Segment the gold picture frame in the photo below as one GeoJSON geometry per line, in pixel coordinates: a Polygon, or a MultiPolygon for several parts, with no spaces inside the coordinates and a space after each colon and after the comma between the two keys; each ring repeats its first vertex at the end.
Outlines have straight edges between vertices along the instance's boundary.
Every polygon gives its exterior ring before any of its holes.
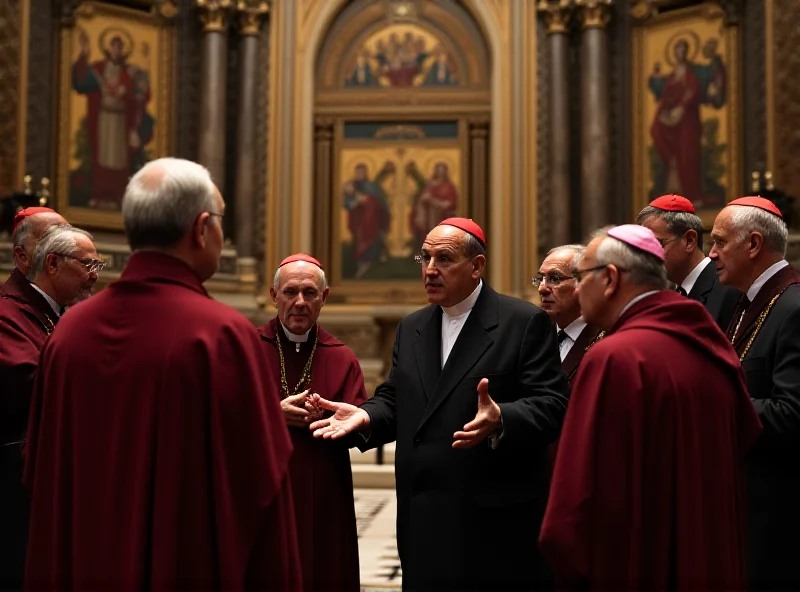
{"type": "Polygon", "coordinates": [[[741,196],[742,189],[740,32],[737,26],[728,22],[724,10],[717,4],[706,3],[651,16],[632,27],[632,191],[633,217],[656,196],[668,193],[678,193],[692,200],[704,226],[710,229],[717,214],[727,202],[741,196]]]}
{"type": "Polygon", "coordinates": [[[82,2],[75,12],[75,25],[62,28],[58,97],[59,101],[56,209],[73,224],[100,229],[119,230],[123,228],[120,205],[127,179],[146,161],[171,154],[173,144],[175,81],[174,75],[176,31],[171,22],[177,12],[176,4],[169,0],[152,3],[149,10],[140,10],[91,0],[82,2]]]}

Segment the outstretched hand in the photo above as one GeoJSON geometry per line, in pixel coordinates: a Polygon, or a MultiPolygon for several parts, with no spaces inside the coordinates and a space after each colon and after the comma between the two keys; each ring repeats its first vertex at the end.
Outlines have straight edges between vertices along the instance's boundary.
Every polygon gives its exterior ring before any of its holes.
{"type": "Polygon", "coordinates": [[[313,433],[314,437],[321,437],[325,439],[338,439],[356,431],[369,428],[369,415],[363,410],[358,407],[345,403],[328,401],[316,394],[311,395],[306,403],[306,410],[311,411],[315,409],[334,412],[332,416],[316,421],[309,426],[313,433]]]}
{"type": "Polygon", "coordinates": [[[478,398],[478,410],[474,419],[463,427],[463,431],[455,432],[454,436],[453,448],[472,448],[493,434],[500,431],[502,425],[500,407],[490,398],[488,390],[489,380],[483,377],[477,386],[478,398]]]}

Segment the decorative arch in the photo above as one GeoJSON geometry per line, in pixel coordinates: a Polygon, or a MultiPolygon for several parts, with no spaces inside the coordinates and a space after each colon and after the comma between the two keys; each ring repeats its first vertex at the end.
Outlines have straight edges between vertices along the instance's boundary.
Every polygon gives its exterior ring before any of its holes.
{"type": "MultiPolygon", "coordinates": [[[[491,76],[488,88],[491,127],[488,132],[490,171],[489,193],[493,196],[488,206],[489,232],[497,238],[489,253],[489,279],[498,290],[522,294],[524,289],[514,287],[515,277],[523,277],[536,259],[536,220],[535,193],[536,117],[525,115],[517,134],[511,134],[511,108],[524,110],[535,104],[536,89],[535,68],[531,61],[536,45],[536,13],[534,3],[511,3],[504,0],[462,0],[461,4],[472,15],[487,43],[491,76]],[[525,55],[517,67],[512,66],[512,35],[525,55]],[[526,230],[509,232],[507,220],[512,215],[520,215],[518,226],[526,230]],[[520,252],[518,256],[510,257],[511,245],[520,252]],[[523,172],[512,177],[514,165],[523,172]]],[[[297,0],[290,3],[277,3],[273,6],[269,114],[268,185],[266,191],[267,239],[265,265],[271,271],[286,252],[312,249],[316,240],[312,221],[320,214],[314,209],[315,171],[312,156],[314,149],[317,58],[338,17],[346,12],[351,4],[348,0],[297,0]]]]}

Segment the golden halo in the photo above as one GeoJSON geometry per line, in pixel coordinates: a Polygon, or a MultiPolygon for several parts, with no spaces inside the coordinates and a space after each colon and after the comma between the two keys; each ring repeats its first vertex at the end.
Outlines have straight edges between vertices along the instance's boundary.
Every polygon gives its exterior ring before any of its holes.
{"type": "Polygon", "coordinates": [[[110,41],[115,37],[121,38],[123,42],[123,59],[127,60],[134,51],[135,45],[133,38],[127,30],[114,27],[110,27],[102,31],[99,38],[99,45],[101,53],[105,55],[109,52],[110,46],[110,41]]]}
{"type": "Polygon", "coordinates": [[[681,41],[685,42],[688,46],[687,55],[687,61],[691,63],[697,55],[700,47],[700,37],[696,32],[687,30],[674,33],[669,39],[665,45],[665,61],[670,67],[675,67],[674,56],[674,48],[677,43],[681,41]]]}

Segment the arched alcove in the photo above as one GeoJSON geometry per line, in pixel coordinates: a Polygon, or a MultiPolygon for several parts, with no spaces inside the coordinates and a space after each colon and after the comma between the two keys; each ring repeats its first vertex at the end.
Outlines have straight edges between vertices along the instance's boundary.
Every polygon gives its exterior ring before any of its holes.
{"type": "Polygon", "coordinates": [[[489,51],[481,30],[468,11],[457,2],[388,2],[384,0],[357,0],[349,4],[334,18],[317,52],[315,67],[314,126],[313,251],[327,263],[332,282],[336,285],[334,300],[356,303],[412,302],[420,299],[418,285],[419,269],[412,259],[427,232],[441,220],[452,215],[472,217],[482,224],[488,223],[488,143],[491,109],[491,75],[489,51]]]}

